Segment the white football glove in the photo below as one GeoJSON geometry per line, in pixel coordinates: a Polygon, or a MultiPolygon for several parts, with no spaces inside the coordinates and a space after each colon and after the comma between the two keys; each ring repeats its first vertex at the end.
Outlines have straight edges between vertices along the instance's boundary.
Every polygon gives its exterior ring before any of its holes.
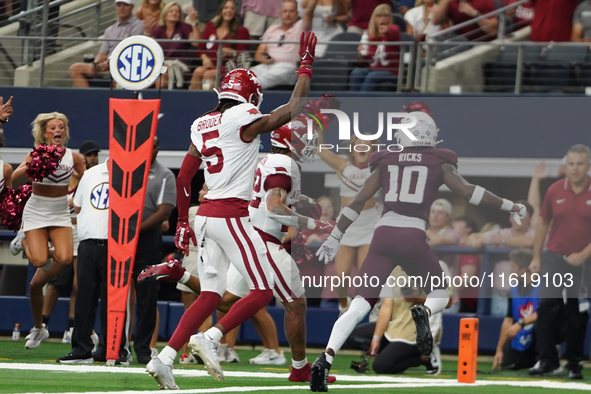
{"type": "Polygon", "coordinates": [[[322,261],[326,264],[333,260],[336,255],[339,248],[339,241],[335,237],[331,235],[327,239],[320,247],[317,251],[316,255],[320,261],[322,261]]]}
{"type": "Polygon", "coordinates": [[[521,219],[525,218],[527,213],[527,209],[526,209],[525,205],[519,203],[515,204],[519,209],[519,211],[515,212],[510,212],[513,217],[517,225],[521,225],[521,219]]]}

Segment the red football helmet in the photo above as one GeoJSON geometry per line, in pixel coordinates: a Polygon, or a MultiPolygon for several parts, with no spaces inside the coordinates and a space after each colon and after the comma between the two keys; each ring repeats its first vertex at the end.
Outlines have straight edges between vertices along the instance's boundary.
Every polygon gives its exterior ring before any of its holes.
{"type": "Polygon", "coordinates": [[[431,110],[429,106],[425,103],[418,101],[414,101],[411,103],[403,106],[402,112],[423,112],[429,115],[431,115],[431,110]]]}
{"type": "Polygon", "coordinates": [[[306,125],[300,118],[296,118],[290,123],[279,128],[271,133],[271,144],[276,147],[288,149],[295,155],[294,159],[299,162],[312,162],[316,154],[317,149],[316,142],[318,136],[315,130],[312,134],[312,138],[309,139],[306,125]]]}
{"type": "Polygon", "coordinates": [[[250,103],[259,108],[263,98],[262,90],[260,82],[256,75],[251,70],[238,68],[229,72],[222,78],[218,95],[218,99],[231,99],[246,103],[250,103]]]}

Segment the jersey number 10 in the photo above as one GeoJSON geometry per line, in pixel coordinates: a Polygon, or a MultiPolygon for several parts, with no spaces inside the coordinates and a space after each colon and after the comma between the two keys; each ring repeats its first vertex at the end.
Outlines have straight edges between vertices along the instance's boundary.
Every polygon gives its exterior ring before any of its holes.
{"type": "Polygon", "coordinates": [[[397,202],[414,203],[419,204],[423,202],[425,188],[428,172],[428,168],[424,166],[407,166],[403,168],[401,179],[399,183],[400,166],[396,165],[388,165],[389,181],[390,187],[384,198],[384,202],[397,202]],[[413,192],[410,191],[411,181],[415,172],[416,174],[416,185],[413,192]]]}

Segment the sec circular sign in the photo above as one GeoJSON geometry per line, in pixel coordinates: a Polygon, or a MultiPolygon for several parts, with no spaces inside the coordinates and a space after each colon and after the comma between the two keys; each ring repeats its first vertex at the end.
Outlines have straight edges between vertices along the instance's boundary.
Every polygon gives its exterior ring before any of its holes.
{"type": "Polygon", "coordinates": [[[123,88],[129,90],[140,90],[148,87],[152,85],[160,75],[164,61],[164,57],[162,49],[158,43],[151,38],[137,35],[127,38],[122,41],[116,46],[111,55],[109,60],[110,72],[115,82],[123,88]]]}

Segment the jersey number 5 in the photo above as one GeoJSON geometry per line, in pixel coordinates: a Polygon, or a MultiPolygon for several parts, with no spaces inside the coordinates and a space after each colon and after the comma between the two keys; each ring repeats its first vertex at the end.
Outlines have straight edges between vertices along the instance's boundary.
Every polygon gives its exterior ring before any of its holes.
{"type": "Polygon", "coordinates": [[[384,198],[385,202],[397,202],[414,203],[419,204],[423,202],[425,188],[428,172],[428,168],[424,166],[408,166],[403,168],[401,180],[399,183],[400,166],[394,165],[388,165],[388,171],[390,179],[390,187],[384,198]],[[410,189],[412,177],[416,173],[416,183],[413,193],[410,189]],[[400,189],[398,186],[400,184],[400,189]]]}
{"type": "Polygon", "coordinates": [[[213,146],[209,148],[205,147],[207,141],[215,138],[219,138],[219,134],[218,130],[214,130],[203,134],[202,136],[203,142],[203,147],[200,153],[203,155],[203,159],[206,163],[209,174],[213,174],[218,173],[222,171],[224,159],[222,151],[219,147],[213,146]],[[213,156],[215,156],[217,159],[214,164],[213,156]]]}

